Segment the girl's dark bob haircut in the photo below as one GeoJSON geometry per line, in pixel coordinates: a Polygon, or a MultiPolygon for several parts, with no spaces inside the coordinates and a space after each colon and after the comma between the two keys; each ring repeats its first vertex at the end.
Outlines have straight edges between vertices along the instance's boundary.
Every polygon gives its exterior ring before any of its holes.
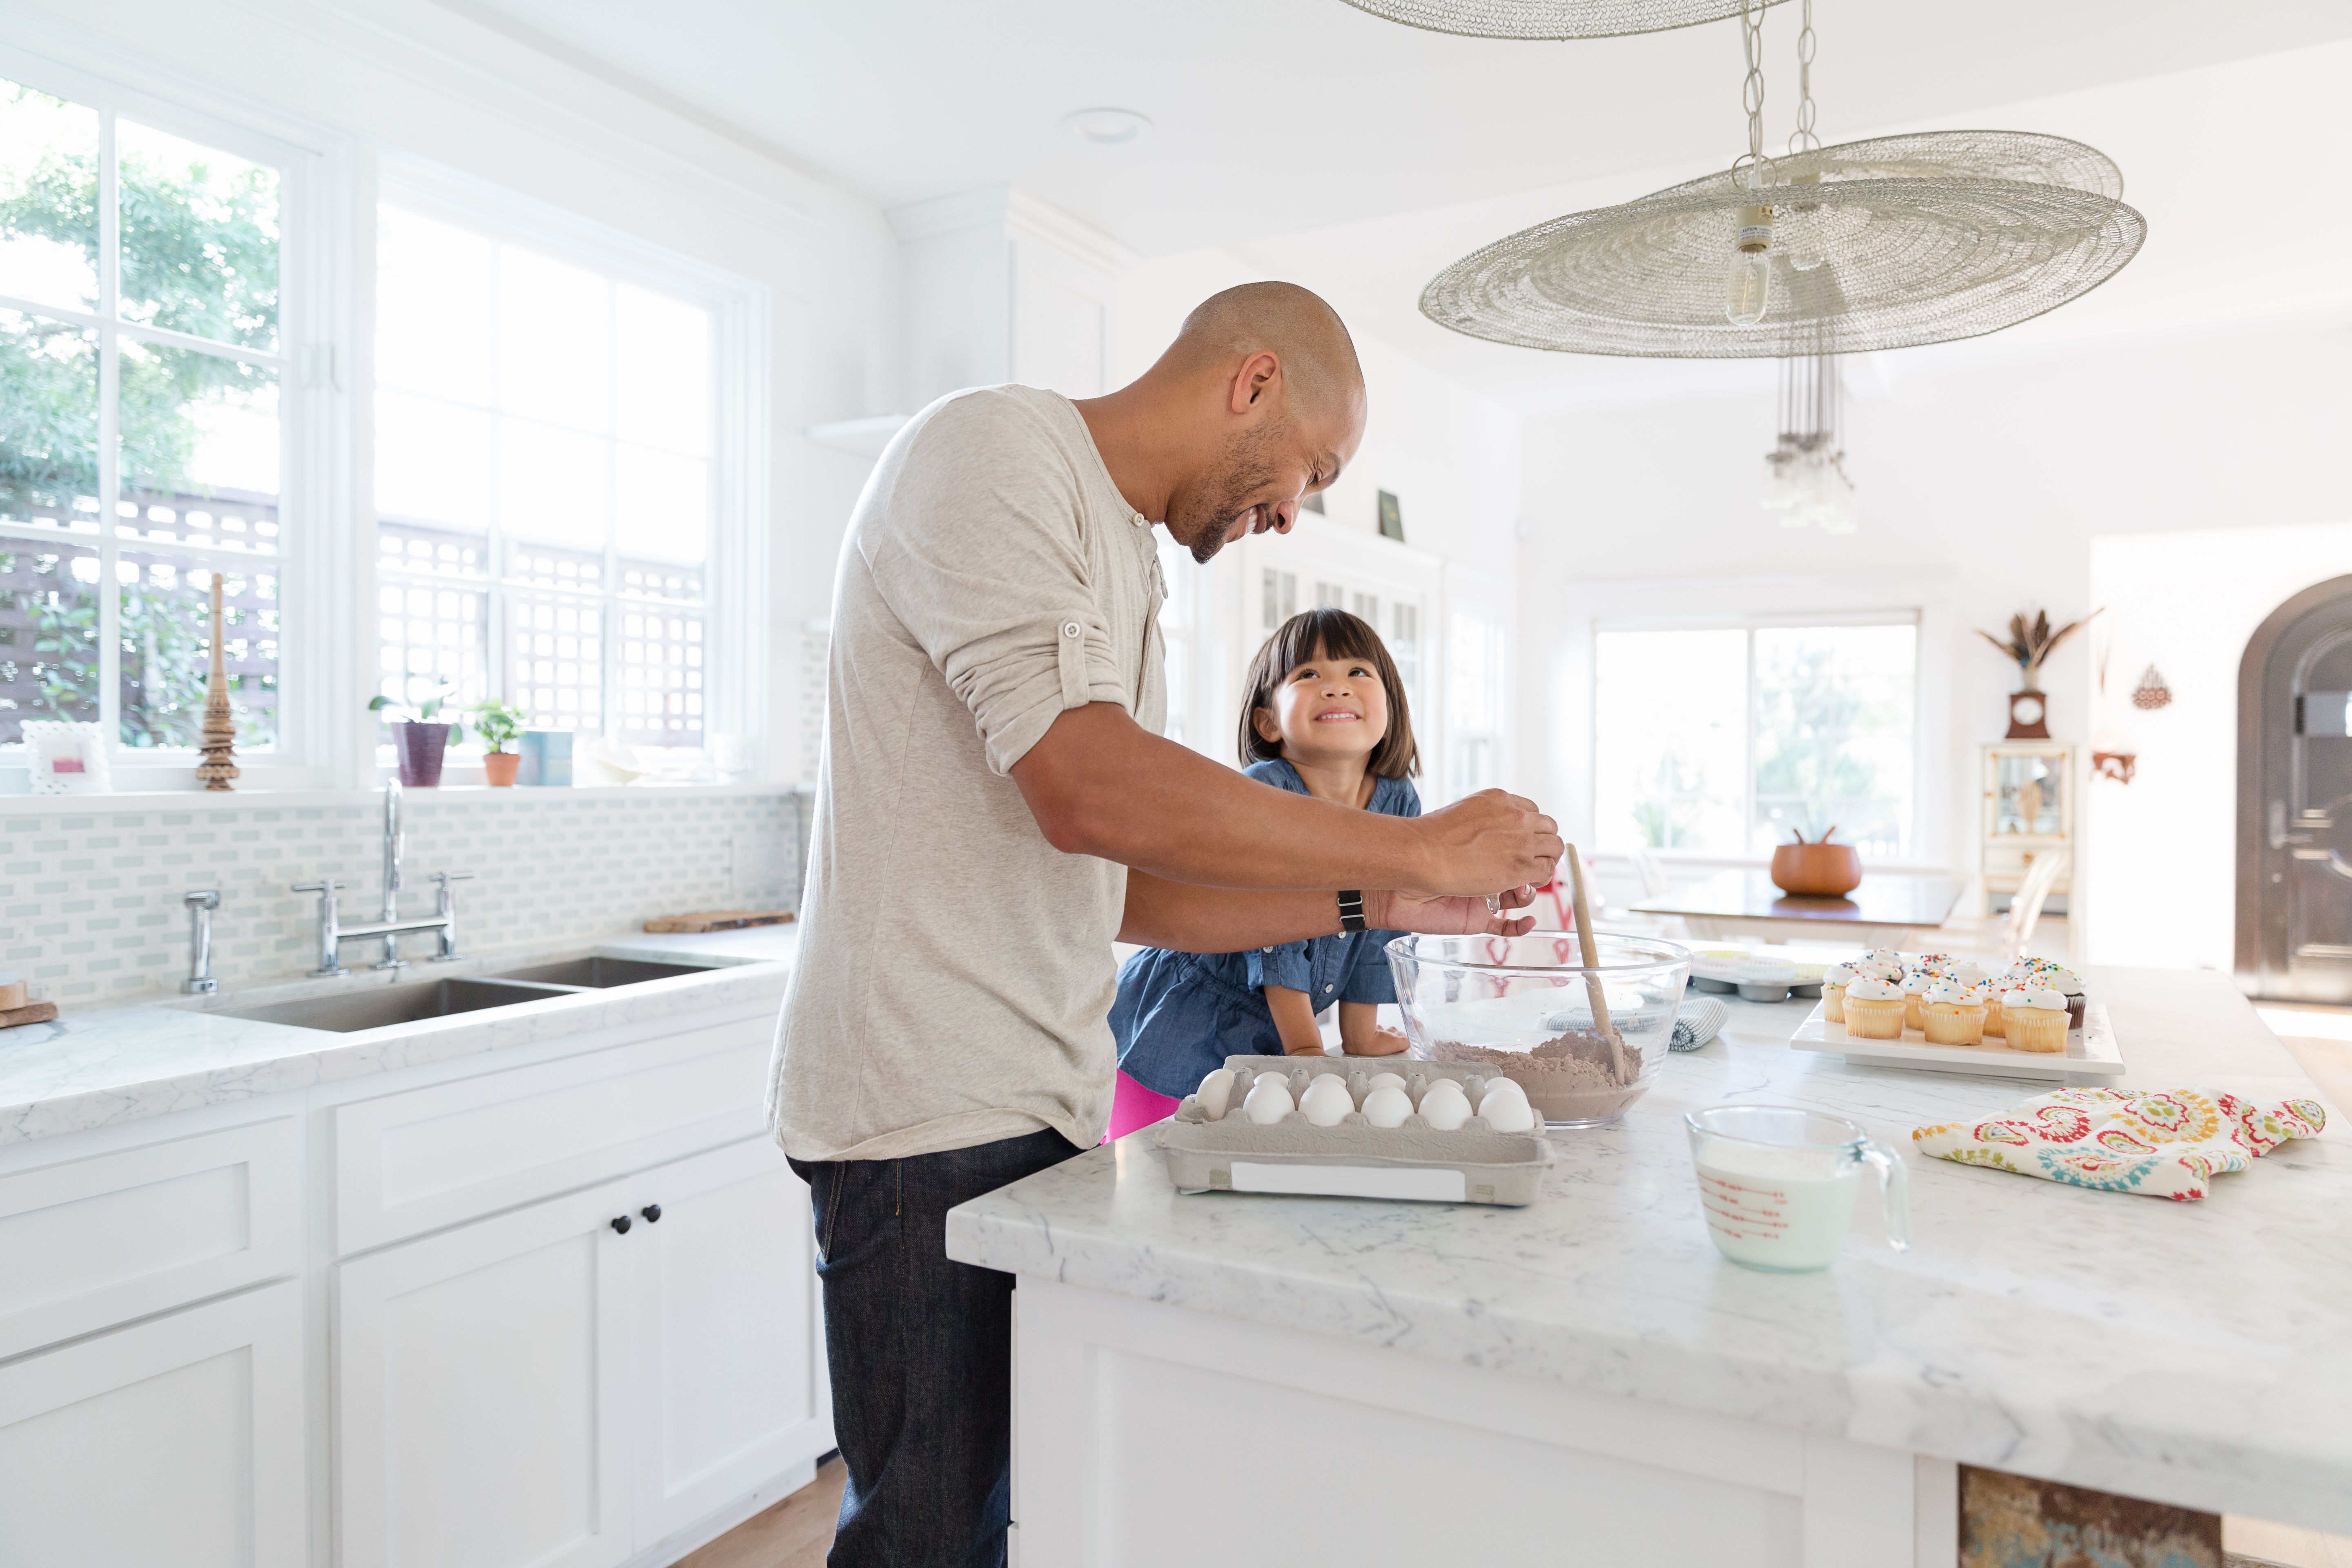
{"type": "Polygon", "coordinates": [[[1396,667],[1376,629],[1358,616],[1328,606],[1296,614],[1272,634],[1252,659],[1240,718],[1238,752],[1243,766],[1281,757],[1281,742],[1265,741],[1255,728],[1257,711],[1273,708],[1275,692],[1291,670],[1318,658],[1366,661],[1375,668],[1385,691],[1389,712],[1387,731],[1368,760],[1369,772],[1380,777],[1404,777],[1419,773],[1420,761],[1412,728],[1407,696],[1396,667]]]}

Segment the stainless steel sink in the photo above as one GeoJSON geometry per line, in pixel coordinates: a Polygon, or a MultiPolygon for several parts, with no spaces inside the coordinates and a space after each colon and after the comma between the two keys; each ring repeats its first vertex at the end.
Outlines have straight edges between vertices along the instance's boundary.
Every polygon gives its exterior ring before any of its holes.
{"type": "Polygon", "coordinates": [[[709,973],[710,966],[603,956],[591,956],[502,972],[495,978],[507,981],[595,989],[607,988],[677,976],[709,973]]]}
{"type": "Polygon", "coordinates": [[[226,1007],[213,1010],[226,1016],[331,1032],[353,1032],[576,994],[579,987],[530,984],[498,978],[450,978],[245,1007],[226,1007]]]}

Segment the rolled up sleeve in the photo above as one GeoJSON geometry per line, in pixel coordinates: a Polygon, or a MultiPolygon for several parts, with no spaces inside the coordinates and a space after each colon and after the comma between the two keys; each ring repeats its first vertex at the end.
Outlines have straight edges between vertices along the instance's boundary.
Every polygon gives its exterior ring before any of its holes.
{"type": "Polygon", "coordinates": [[[921,439],[970,444],[970,460],[928,464],[929,483],[918,493],[902,493],[892,530],[875,544],[868,562],[877,591],[973,715],[992,771],[1006,774],[1065,710],[1101,700],[1132,706],[1089,575],[1076,480],[1043,437],[1001,423],[959,430],[951,408],[935,416],[921,439]]]}
{"type": "Polygon", "coordinates": [[[1297,942],[1250,950],[1246,962],[1248,985],[1256,990],[1270,985],[1305,992],[1312,987],[1311,960],[1308,942],[1297,942]]]}

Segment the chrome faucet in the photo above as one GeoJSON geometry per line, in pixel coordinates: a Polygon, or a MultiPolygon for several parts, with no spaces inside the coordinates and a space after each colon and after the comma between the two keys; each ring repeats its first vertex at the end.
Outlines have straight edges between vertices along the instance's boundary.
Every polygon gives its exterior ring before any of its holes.
{"type": "Polygon", "coordinates": [[[219,906],[221,894],[218,889],[187,892],[183,899],[191,915],[191,974],[183,982],[182,990],[187,994],[210,994],[217,992],[217,983],[211,973],[212,934],[211,916],[219,906]]]}
{"type": "Polygon", "coordinates": [[[319,893],[318,946],[319,966],[310,973],[315,977],[339,976],[349,973],[340,964],[340,946],[346,941],[381,939],[385,952],[374,969],[394,971],[407,966],[396,952],[398,936],[412,931],[436,931],[440,938],[435,962],[446,962],[463,956],[458,946],[452,883],[471,879],[472,873],[436,872],[432,878],[438,885],[436,915],[406,920],[399,918],[397,896],[401,887],[402,837],[399,822],[400,787],[396,781],[387,784],[384,826],[384,886],[380,921],[345,927],[340,922],[337,894],[344,885],[331,878],[293,886],[291,891],[319,893]]]}

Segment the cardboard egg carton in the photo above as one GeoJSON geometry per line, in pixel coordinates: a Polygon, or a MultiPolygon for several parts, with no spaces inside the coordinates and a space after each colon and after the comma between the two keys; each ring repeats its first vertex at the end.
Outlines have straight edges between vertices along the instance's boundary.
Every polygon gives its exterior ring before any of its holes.
{"type": "Polygon", "coordinates": [[[1171,1179],[1181,1193],[1235,1191],[1523,1205],[1533,1202],[1553,1155],[1540,1125],[1523,1132],[1499,1132],[1475,1113],[1459,1130],[1439,1130],[1415,1112],[1397,1128],[1373,1127],[1360,1110],[1370,1079],[1382,1071],[1398,1073],[1416,1108],[1429,1084],[1446,1077],[1460,1081],[1474,1109],[1487,1086],[1500,1076],[1483,1065],[1444,1064],[1399,1058],[1299,1058],[1236,1055],[1224,1062],[1237,1079],[1225,1117],[1211,1121],[1196,1093],[1186,1097],[1174,1115],[1153,1130],[1171,1179]],[[1248,1090],[1261,1072],[1277,1073],[1296,1100],[1313,1078],[1330,1071],[1339,1074],[1358,1108],[1329,1127],[1316,1126],[1297,1110],[1276,1124],[1253,1123],[1242,1110],[1248,1090]]]}

